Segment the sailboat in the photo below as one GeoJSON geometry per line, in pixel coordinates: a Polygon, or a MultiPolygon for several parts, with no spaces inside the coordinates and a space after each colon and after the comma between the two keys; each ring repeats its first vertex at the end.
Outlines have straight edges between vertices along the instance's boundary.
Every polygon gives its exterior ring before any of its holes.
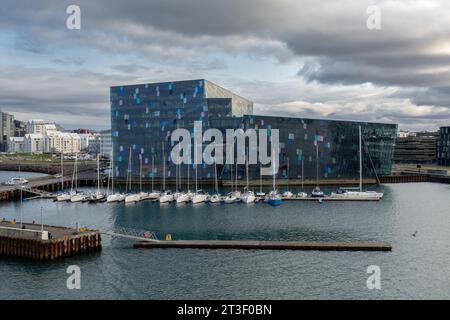
{"type": "Polygon", "coordinates": [[[144,192],[142,186],[142,172],[143,174],[142,165],[142,154],[140,157],[140,191],[139,193],[140,201],[146,200],[151,198],[150,197],[148,192],[144,192]]]}
{"type": "Polygon", "coordinates": [[[212,196],[211,194],[209,201],[212,203],[217,203],[222,201],[222,197],[219,192],[218,184],[217,169],[217,164],[215,160],[214,164],[215,174],[215,192],[212,196]]]}
{"type": "Polygon", "coordinates": [[[337,198],[348,198],[360,200],[382,200],[384,193],[378,193],[374,191],[363,191],[362,167],[362,130],[360,125],[359,127],[359,191],[355,191],[343,188],[339,188],[336,192],[331,193],[330,197],[337,198]]]}
{"type": "Polygon", "coordinates": [[[156,191],[154,188],[154,178],[155,174],[154,163],[154,158],[152,155],[152,190],[149,194],[149,198],[153,200],[158,199],[160,197],[161,193],[160,191],[156,191]]]}
{"type": "MultiPolygon", "coordinates": [[[[236,195],[236,191],[235,193],[234,188],[233,169],[233,165],[231,164],[230,164],[230,169],[231,187],[231,192],[230,192],[223,198],[223,202],[226,204],[229,204],[237,202],[239,200],[236,195]]],[[[236,190],[237,192],[237,189],[236,190]]]]}
{"type": "MultiPolygon", "coordinates": [[[[276,188],[276,174],[274,169],[273,174],[273,186],[272,190],[269,194],[268,199],[268,203],[273,206],[277,206],[282,204],[282,198],[281,194],[279,194],[276,188]]],[[[272,163],[275,167],[275,152],[273,149],[272,154],[273,154],[272,158],[272,163]]]]}
{"type": "Polygon", "coordinates": [[[242,196],[242,202],[246,203],[247,204],[254,203],[256,198],[255,195],[255,193],[253,191],[249,190],[249,176],[248,159],[248,155],[246,158],[246,187],[242,196]]]}
{"type": "Polygon", "coordinates": [[[282,197],[285,198],[293,198],[294,196],[294,195],[289,189],[289,174],[290,176],[289,163],[290,165],[289,160],[291,159],[287,158],[287,171],[286,186],[286,190],[283,194],[282,197]]]}
{"type": "Polygon", "coordinates": [[[106,195],[102,192],[100,190],[101,185],[100,174],[100,156],[98,153],[97,158],[97,191],[91,195],[88,199],[88,202],[93,203],[106,201],[106,195]]]}
{"type": "MultiPolygon", "coordinates": [[[[129,160],[128,167],[127,186],[127,192],[128,190],[128,186],[131,192],[132,182],[132,149],[130,146],[129,151],[129,160]]],[[[139,202],[141,199],[139,194],[137,193],[129,193],[125,198],[125,202],[126,204],[135,203],[139,202]]]]}
{"type": "Polygon", "coordinates": [[[209,195],[202,190],[200,189],[198,189],[198,164],[195,165],[196,179],[196,183],[195,181],[196,187],[196,191],[193,196],[192,199],[192,203],[195,204],[202,203],[206,201],[209,195]]]}
{"type": "MultiPolygon", "coordinates": [[[[56,197],[56,201],[62,202],[65,201],[70,201],[71,197],[71,193],[65,192],[63,192],[56,197]]],[[[65,189],[64,188],[64,166],[63,162],[64,158],[63,153],[61,153],[61,190],[65,189]]]]}
{"type": "Polygon", "coordinates": [[[324,192],[322,191],[321,190],[319,186],[319,158],[318,143],[316,140],[316,186],[313,190],[311,194],[311,197],[318,198],[323,198],[324,196],[324,192]]]}
{"type": "Polygon", "coordinates": [[[300,192],[298,192],[297,197],[302,198],[306,198],[308,196],[307,193],[304,192],[304,160],[302,155],[301,161],[302,169],[301,180],[302,184],[302,188],[300,192]]]}
{"type": "Polygon", "coordinates": [[[117,202],[121,202],[125,200],[126,196],[125,194],[121,193],[115,193],[114,190],[114,175],[115,177],[114,170],[114,162],[113,155],[111,155],[110,167],[108,179],[108,184],[107,199],[107,203],[117,202]],[[109,182],[111,182],[111,193],[109,193],[109,182]]]}
{"type": "MultiPolygon", "coordinates": [[[[189,188],[189,177],[190,173],[189,162],[187,165],[187,191],[185,192],[183,192],[177,197],[176,202],[180,204],[181,203],[185,203],[190,202],[193,195],[189,188]]],[[[181,186],[181,181],[180,184],[181,186]]]]}
{"type": "Polygon", "coordinates": [[[261,165],[260,168],[260,188],[259,192],[256,193],[256,196],[263,199],[266,195],[265,192],[262,191],[262,174],[261,165]]]}
{"type": "Polygon", "coordinates": [[[164,150],[164,142],[162,145],[163,165],[163,190],[159,199],[159,202],[162,203],[166,203],[171,202],[174,200],[174,196],[172,192],[169,190],[165,190],[166,186],[165,174],[166,174],[166,166],[164,150]]]}
{"type": "Polygon", "coordinates": [[[87,196],[83,193],[79,193],[77,189],[78,187],[78,154],[76,154],[75,157],[74,170],[72,180],[71,196],[70,201],[73,202],[82,202],[86,197],[87,196]]]}

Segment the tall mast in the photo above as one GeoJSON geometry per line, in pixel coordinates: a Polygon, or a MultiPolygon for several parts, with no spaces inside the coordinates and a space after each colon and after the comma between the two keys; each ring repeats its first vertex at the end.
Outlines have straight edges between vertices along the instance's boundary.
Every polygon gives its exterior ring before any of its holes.
{"type": "Polygon", "coordinates": [[[319,185],[319,154],[318,143],[316,140],[316,183],[318,187],[319,185]]]}
{"type": "Polygon", "coordinates": [[[152,156],[152,193],[155,189],[154,188],[154,177],[155,173],[154,166],[154,156],[152,156]]]}
{"type": "Polygon", "coordinates": [[[216,193],[218,193],[218,185],[217,170],[217,166],[216,159],[214,163],[215,167],[215,185],[216,193]]]}
{"type": "Polygon", "coordinates": [[[75,176],[76,160],[74,163],[72,175],[71,188],[71,194],[73,193],[74,187],[75,176]]]}
{"type": "Polygon", "coordinates": [[[142,154],[140,157],[140,192],[142,192],[142,154]]]}
{"type": "Polygon", "coordinates": [[[301,164],[302,166],[302,175],[301,173],[302,177],[302,193],[304,189],[304,159],[302,154],[301,164]]]}
{"type": "Polygon", "coordinates": [[[289,168],[289,158],[287,158],[287,172],[286,185],[286,189],[288,192],[289,188],[289,173],[290,175],[289,168]]]}
{"type": "Polygon", "coordinates": [[[74,179],[75,183],[75,191],[77,194],[78,188],[78,153],[76,154],[75,163],[75,181],[74,179]]]}
{"type": "MultiPolygon", "coordinates": [[[[248,159],[248,154],[246,156],[246,187],[248,191],[249,188],[249,174],[248,159]]],[[[247,153],[248,153],[248,149],[247,148],[247,153]]]]}
{"type": "Polygon", "coordinates": [[[262,193],[262,177],[261,164],[260,167],[260,193],[262,193]]]}
{"type": "Polygon", "coordinates": [[[164,141],[162,144],[162,148],[163,164],[163,190],[164,192],[166,188],[165,179],[165,162],[164,145],[164,141]]]}
{"type": "Polygon", "coordinates": [[[195,180],[196,194],[198,191],[198,171],[197,173],[198,169],[198,164],[195,164],[195,173],[196,175],[195,180]]]}
{"type": "MultiPolygon", "coordinates": [[[[275,173],[275,168],[273,171],[273,191],[277,190],[276,189],[275,173]]],[[[273,149],[272,152],[272,163],[275,167],[275,153],[273,149]]]]}
{"type": "Polygon", "coordinates": [[[359,125],[359,159],[360,183],[360,192],[362,192],[362,157],[362,132],[361,125],[359,125]]]}
{"type": "Polygon", "coordinates": [[[190,189],[190,161],[189,159],[187,166],[187,190],[189,193],[190,189]]]}
{"type": "Polygon", "coordinates": [[[61,190],[65,189],[64,188],[64,173],[63,158],[63,154],[61,151],[61,190]]]}
{"type": "Polygon", "coordinates": [[[114,156],[115,155],[111,154],[111,167],[110,171],[111,175],[111,194],[114,194],[114,156]]]}
{"type": "Polygon", "coordinates": [[[100,191],[100,156],[101,155],[97,154],[97,188],[98,186],[97,191],[98,194],[100,191]]]}
{"type": "Polygon", "coordinates": [[[129,186],[128,185],[128,181],[127,184],[127,192],[129,187],[130,190],[131,192],[132,185],[131,176],[132,164],[131,166],[132,154],[132,149],[130,145],[129,152],[129,159],[128,170],[128,174],[127,181],[129,178],[129,186]]]}
{"type": "Polygon", "coordinates": [[[237,160],[236,158],[235,171],[235,179],[236,191],[238,191],[238,167],[237,160]]]}

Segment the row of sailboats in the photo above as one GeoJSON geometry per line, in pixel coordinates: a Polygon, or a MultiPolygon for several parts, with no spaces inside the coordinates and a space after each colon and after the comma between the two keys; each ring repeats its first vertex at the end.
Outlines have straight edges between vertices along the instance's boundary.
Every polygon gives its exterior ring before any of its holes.
{"type": "MultiPolygon", "coordinates": [[[[272,189],[268,195],[263,192],[262,185],[262,175],[260,175],[260,190],[256,193],[249,188],[249,162],[246,155],[246,185],[242,193],[238,188],[238,175],[237,164],[230,166],[231,191],[225,196],[221,196],[218,186],[217,163],[214,164],[214,193],[210,195],[198,187],[198,174],[197,165],[195,165],[195,192],[190,191],[190,165],[187,166],[187,192],[181,191],[181,166],[177,163],[176,170],[176,185],[175,192],[166,189],[166,161],[163,143],[163,180],[162,191],[156,191],[154,187],[155,163],[152,157],[152,192],[144,192],[142,186],[142,157],[140,157],[140,167],[139,192],[132,193],[132,153],[130,147],[125,193],[115,192],[114,185],[114,163],[111,159],[106,194],[102,193],[100,187],[100,175],[99,156],[97,160],[97,191],[89,194],[78,191],[78,157],[75,158],[71,189],[69,193],[64,193],[57,196],[57,201],[63,201],[78,202],[82,201],[95,202],[116,202],[135,203],[145,200],[156,200],[162,203],[176,202],[181,204],[190,202],[194,204],[206,202],[217,203],[222,202],[228,204],[239,202],[250,204],[262,200],[272,205],[280,205],[283,199],[298,198],[307,198],[308,194],[303,191],[304,183],[304,160],[301,161],[302,169],[302,190],[296,194],[289,190],[290,162],[287,158],[286,189],[281,195],[277,189],[275,171],[272,175],[272,189]]],[[[321,198],[325,197],[361,200],[368,200],[381,199],[384,194],[371,191],[363,191],[362,182],[362,138],[361,127],[359,127],[359,191],[353,191],[349,189],[340,188],[327,197],[319,186],[319,156],[318,143],[316,143],[316,186],[309,196],[313,198],[321,198]]],[[[64,186],[63,165],[63,158],[61,158],[62,187],[64,186]]],[[[271,153],[275,158],[275,152],[271,153]]],[[[271,163],[275,163],[274,157],[271,163]]]]}

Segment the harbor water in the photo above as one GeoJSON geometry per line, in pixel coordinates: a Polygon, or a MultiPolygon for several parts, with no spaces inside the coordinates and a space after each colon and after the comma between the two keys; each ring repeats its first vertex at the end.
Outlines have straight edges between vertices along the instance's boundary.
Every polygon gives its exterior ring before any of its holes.
{"type": "Polygon", "coordinates": [[[261,251],[254,250],[132,249],[133,241],[104,235],[102,252],[49,263],[41,263],[0,257],[0,273],[3,279],[0,289],[0,299],[401,299],[450,299],[450,185],[426,183],[386,185],[374,188],[385,193],[384,199],[379,202],[286,202],[276,208],[263,203],[249,205],[239,204],[187,204],[181,205],[144,202],[132,205],[99,203],[58,203],[42,199],[20,202],[0,202],[0,218],[19,219],[21,212],[24,220],[40,222],[40,211],[42,206],[44,223],[74,227],[77,221],[82,226],[120,232],[124,230],[152,231],[161,239],[170,233],[173,239],[311,240],[318,241],[387,241],[394,247],[392,252],[261,251]],[[69,275],[65,272],[70,265],[78,265],[81,271],[81,290],[68,290],[66,284],[69,275]],[[372,265],[379,266],[381,271],[381,290],[369,290],[366,283],[368,277],[367,268],[372,265]]]}

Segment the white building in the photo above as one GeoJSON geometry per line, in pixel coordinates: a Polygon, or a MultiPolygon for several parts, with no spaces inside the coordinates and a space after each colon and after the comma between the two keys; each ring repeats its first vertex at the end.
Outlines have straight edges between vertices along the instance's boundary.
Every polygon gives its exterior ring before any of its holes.
{"type": "Polygon", "coordinates": [[[111,130],[105,130],[100,132],[100,154],[105,157],[110,157],[112,153],[112,141],[111,130]]]}
{"type": "Polygon", "coordinates": [[[31,133],[33,134],[26,134],[24,138],[24,152],[27,153],[43,153],[44,147],[44,138],[42,134],[37,134],[31,133]]]}
{"type": "Polygon", "coordinates": [[[89,145],[95,138],[93,134],[89,133],[87,134],[79,134],[80,138],[80,146],[81,150],[88,150],[89,146],[89,145]]]}
{"type": "Polygon", "coordinates": [[[62,132],[54,130],[46,130],[44,137],[44,152],[49,153],[55,153],[72,154],[80,152],[81,148],[81,140],[79,135],[75,133],[70,133],[62,132]]]}
{"type": "Polygon", "coordinates": [[[15,153],[23,153],[24,151],[24,137],[10,137],[8,147],[8,152],[15,153]]]}
{"type": "Polygon", "coordinates": [[[34,120],[29,120],[27,124],[27,133],[30,134],[44,134],[44,128],[45,124],[46,124],[44,120],[38,119],[32,119],[34,120]]]}

